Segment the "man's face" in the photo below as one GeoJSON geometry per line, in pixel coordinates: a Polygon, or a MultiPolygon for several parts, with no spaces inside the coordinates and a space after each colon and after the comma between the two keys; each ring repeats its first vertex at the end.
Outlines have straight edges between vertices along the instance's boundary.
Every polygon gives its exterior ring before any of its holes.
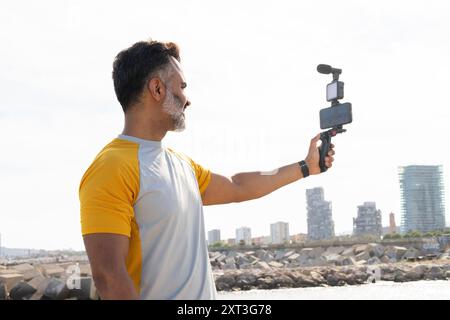
{"type": "Polygon", "coordinates": [[[185,116],[184,112],[186,107],[190,105],[190,102],[186,96],[184,90],[187,86],[181,67],[176,59],[172,59],[171,64],[172,71],[169,79],[166,83],[166,95],[164,100],[162,104],[162,109],[166,114],[170,116],[173,125],[171,129],[179,132],[185,130],[185,116]]]}

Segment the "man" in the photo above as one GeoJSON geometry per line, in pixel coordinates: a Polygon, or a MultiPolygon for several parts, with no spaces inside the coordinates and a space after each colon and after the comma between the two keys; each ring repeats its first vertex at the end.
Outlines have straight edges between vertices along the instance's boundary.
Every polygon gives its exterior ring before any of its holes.
{"type": "MultiPolygon", "coordinates": [[[[83,176],[79,190],[82,232],[96,287],[102,299],[215,299],[216,291],[208,256],[204,227],[203,206],[245,201],[262,197],[285,185],[312,174],[320,174],[317,144],[319,135],[312,139],[308,154],[304,161],[282,167],[272,173],[250,172],[237,174],[229,178],[209,171],[184,155],[163,146],[161,141],[168,131],[182,131],[185,127],[185,111],[190,103],[184,92],[186,83],[181,67],[178,47],[173,43],[149,41],[137,43],[117,55],[113,65],[113,77],[115,92],[125,114],[125,125],[122,134],[105,146],[83,176]]],[[[327,168],[332,166],[334,151],[332,148],[326,158],[327,168]]]]}

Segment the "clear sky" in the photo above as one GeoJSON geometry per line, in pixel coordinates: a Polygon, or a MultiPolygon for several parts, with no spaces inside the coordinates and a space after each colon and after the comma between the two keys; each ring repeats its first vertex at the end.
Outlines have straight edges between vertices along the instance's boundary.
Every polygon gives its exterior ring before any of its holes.
{"type": "MultiPolygon", "coordinates": [[[[383,225],[387,225],[389,212],[394,212],[400,224],[400,195],[397,171],[399,165],[424,164],[443,164],[445,185],[448,194],[450,177],[449,129],[450,111],[449,96],[450,58],[450,5],[448,1],[237,1],[19,1],[4,0],[0,5],[0,209],[0,230],[3,246],[54,249],[70,248],[83,249],[79,220],[78,186],[82,175],[100,149],[122,131],[123,113],[115,97],[111,78],[112,62],[117,53],[135,42],[150,38],[178,42],[192,106],[187,111],[187,129],[181,133],[169,133],[162,143],[186,154],[212,171],[227,175],[245,171],[270,170],[305,158],[310,139],[319,132],[319,109],[329,106],[325,99],[325,87],[332,77],[317,73],[316,64],[325,63],[344,69],[341,78],[345,83],[345,101],[352,102],[354,123],[347,126],[348,132],[335,138],[336,154],[333,168],[324,174],[296,182],[262,199],[239,204],[205,207],[206,230],[221,228],[223,238],[234,238],[236,227],[251,226],[253,236],[270,235],[270,222],[289,221],[290,233],[307,232],[305,189],[323,185],[326,199],[332,202],[336,233],[351,231],[357,207],[365,201],[374,201],[382,211],[383,225]]],[[[447,225],[450,221],[449,195],[446,199],[447,225]]]]}

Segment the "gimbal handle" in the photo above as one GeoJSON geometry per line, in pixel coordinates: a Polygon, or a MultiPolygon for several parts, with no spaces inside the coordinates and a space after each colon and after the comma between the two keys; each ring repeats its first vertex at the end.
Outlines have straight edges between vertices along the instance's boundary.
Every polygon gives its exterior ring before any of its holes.
{"type": "Polygon", "coordinates": [[[322,145],[318,148],[319,150],[319,164],[321,171],[322,172],[326,172],[328,168],[325,164],[325,157],[327,156],[330,149],[331,141],[331,137],[337,136],[336,135],[336,134],[345,132],[346,130],[341,128],[343,127],[341,126],[337,128],[333,128],[320,134],[321,144],[322,145]]]}

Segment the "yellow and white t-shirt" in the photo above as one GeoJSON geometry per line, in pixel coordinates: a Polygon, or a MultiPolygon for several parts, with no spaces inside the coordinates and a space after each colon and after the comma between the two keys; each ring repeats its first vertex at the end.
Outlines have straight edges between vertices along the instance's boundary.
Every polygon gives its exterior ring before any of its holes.
{"type": "Polygon", "coordinates": [[[205,236],[203,210],[201,195],[209,184],[211,173],[187,157],[162,146],[161,141],[150,141],[120,134],[99,153],[82,178],[79,191],[82,234],[101,233],[112,233],[124,235],[130,238],[130,246],[126,263],[128,272],[134,283],[137,291],[142,299],[216,299],[216,290],[209,260],[205,236]]]}

